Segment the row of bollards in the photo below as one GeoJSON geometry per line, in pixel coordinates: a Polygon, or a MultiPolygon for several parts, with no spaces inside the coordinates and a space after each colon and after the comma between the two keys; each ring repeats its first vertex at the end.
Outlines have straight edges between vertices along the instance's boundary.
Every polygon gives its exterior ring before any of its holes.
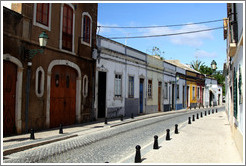
{"type": "MultiPolygon", "coordinates": [[[[141,147],[142,146],[138,145],[134,148],[136,148],[135,163],[140,163],[142,162],[141,157],[141,153],[140,151],[141,147]]],[[[158,140],[158,136],[156,135],[155,134],[154,139],[153,149],[159,149],[158,140]]],[[[170,135],[170,129],[167,129],[166,132],[166,139],[167,141],[171,140],[170,135]]],[[[175,129],[174,133],[177,134],[179,133],[178,128],[178,124],[175,124],[175,129]]]]}
{"type": "MultiPolygon", "coordinates": [[[[191,117],[188,117],[188,124],[191,124],[191,117]]],[[[192,121],[195,121],[195,115],[192,115],[192,121]]],[[[203,117],[203,113],[202,111],[200,117],[202,118],[203,117]]],[[[199,113],[197,113],[197,119],[199,119],[199,113]]],[[[205,110],[204,115],[207,116],[207,111],[206,112],[205,110]]],[[[212,109],[212,114],[214,114],[214,109],[212,109]]],[[[210,115],[210,110],[208,110],[208,115],[210,115]]],[[[216,108],[216,113],[218,113],[218,111],[216,108]]]]}

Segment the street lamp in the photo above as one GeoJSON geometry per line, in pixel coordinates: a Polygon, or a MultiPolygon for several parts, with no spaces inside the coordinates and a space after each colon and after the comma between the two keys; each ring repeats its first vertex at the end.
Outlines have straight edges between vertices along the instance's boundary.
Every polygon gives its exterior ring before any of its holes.
{"type": "Polygon", "coordinates": [[[217,66],[217,64],[215,60],[214,59],[211,63],[211,68],[214,70],[216,70],[217,66]]]}
{"type": "Polygon", "coordinates": [[[24,46],[24,52],[25,58],[26,58],[28,62],[27,63],[27,73],[26,90],[26,97],[25,118],[25,129],[27,133],[28,131],[28,123],[29,105],[30,88],[31,70],[32,62],[31,62],[33,57],[39,53],[43,53],[47,43],[48,37],[48,35],[44,32],[42,32],[39,36],[39,47],[40,45],[41,49],[26,49],[24,46]]]}

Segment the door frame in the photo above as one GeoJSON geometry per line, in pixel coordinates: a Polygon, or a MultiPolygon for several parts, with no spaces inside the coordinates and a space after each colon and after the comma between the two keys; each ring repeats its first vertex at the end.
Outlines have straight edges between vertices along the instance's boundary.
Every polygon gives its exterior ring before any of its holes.
{"type": "Polygon", "coordinates": [[[20,60],[14,57],[9,54],[3,54],[3,60],[8,61],[14,63],[17,67],[17,73],[16,90],[15,107],[15,120],[16,130],[17,134],[20,134],[22,131],[22,124],[21,115],[22,97],[22,91],[23,75],[23,71],[24,69],[22,64],[20,60]]]}
{"type": "Polygon", "coordinates": [[[99,81],[99,72],[104,72],[106,74],[105,83],[105,117],[107,117],[107,112],[108,114],[107,109],[107,101],[106,103],[107,99],[107,79],[108,75],[107,71],[99,70],[97,72],[97,77],[96,75],[97,79],[97,90],[96,95],[97,93],[96,98],[96,102],[97,100],[96,105],[95,109],[96,108],[97,108],[96,115],[96,119],[98,119],[98,114],[99,114],[98,110],[99,112],[98,107],[98,100],[99,94],[98,96],[99,89],[99,85],[98,87],[99,81]]]}
{"type": "Polygon", "coordinates": [[[76,122],[80,123],[81,121],[81,108],[80,110],[81,104],[81,71],[78,65],[70,61],[66,60],[54,60],[49,64],[47,74],[47,89],[46,114],[46,127],[49,128],[50,128],[50,97],[51,81],[51,77],[52,73],[51,72],[54,66],[59,65],[63,65],[68,66],[76,70],[78,75],[76,79],[76,122]]]}

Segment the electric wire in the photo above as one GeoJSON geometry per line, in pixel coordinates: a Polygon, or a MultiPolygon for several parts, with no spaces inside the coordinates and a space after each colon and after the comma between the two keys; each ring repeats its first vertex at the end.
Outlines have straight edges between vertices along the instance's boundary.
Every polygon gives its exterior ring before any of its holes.
{"type": "Polygon", "coordinates": [[[192,31],[184,32],[176,33],[168,34],[154,35],[138,36],[122,37],[107,37],[110,39],[125,39],[138,38],[142,38],[157,37],[171,36],[178,35],[182,35],[186,34],[197,33],[202,32],[215,30],[225,28],[223,27],[218,27],[214,28],[207,29],[192,31]]]}
{"type": "Polygon", "coordinates": [[[133,27],[135,26],[130,27],[128,26],[105,26],[101,25],[96,27],[101,28],[122,28],[122,29],[126,28],[130,29],[131,28],[137,28],[135,29],[140,28],[153,28],[168,27],[183,26],[188,25],[201,24],[205,24],[215,22],[223,21],[223,19],[219,19],[217,20],[204,21],[202,22],[190,23],[180,24],[168,25],[152,26],[137,26],[133,27]]]}

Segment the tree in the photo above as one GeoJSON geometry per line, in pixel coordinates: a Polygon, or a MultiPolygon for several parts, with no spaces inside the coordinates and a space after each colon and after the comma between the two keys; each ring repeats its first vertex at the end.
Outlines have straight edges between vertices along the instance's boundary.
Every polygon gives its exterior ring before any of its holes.
{"type": "Polygon", "coordinates": [[[152,55],[155,56],[161,57],[159,58],[163,60],[164,58],[163,59],[162,54],[164,54],[164,51],[160,52],[162,51],[157,47],[156,46],[152,48],[152,55]]]}
{"type": "Polygon", "coordinates": [[[212,75],[214,71],[212,70],[213,69],[205,65],[201,65],[199,70],[198,70],[200,73],[208,75],[212,75]]]}
{"type": "Polygon", "coordinates": [[[205,63],[199,60],[194,61],[194,59],[190,64],[192,68],[198,71],[200,70],[200,67],[205,63]]]}

